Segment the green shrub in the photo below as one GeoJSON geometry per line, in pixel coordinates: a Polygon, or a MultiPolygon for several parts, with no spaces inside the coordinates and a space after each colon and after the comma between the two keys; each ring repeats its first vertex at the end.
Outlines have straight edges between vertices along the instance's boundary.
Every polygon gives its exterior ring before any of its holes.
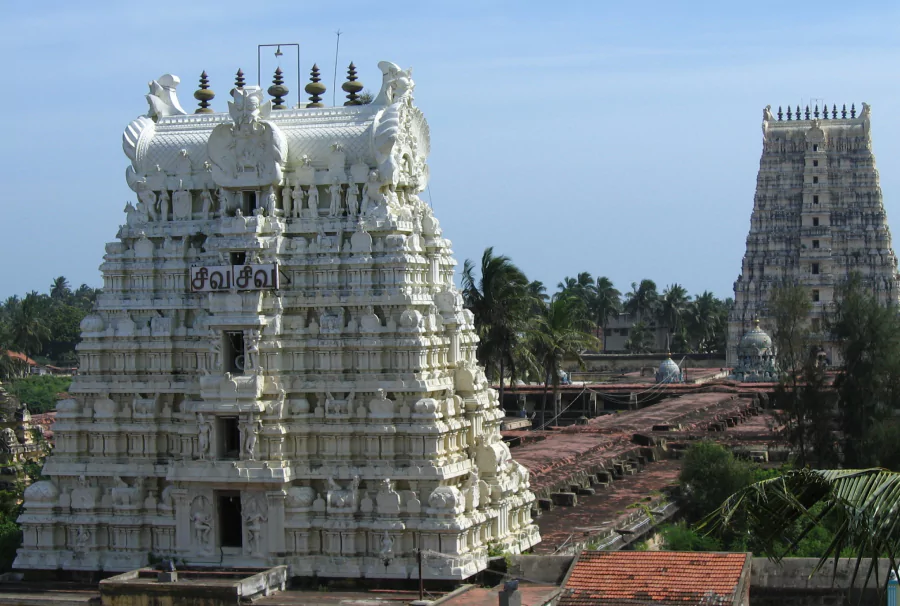
{"type": "Polygon", "coordinates": [[[55,410],[57,394],[68,390],[71,383],[71,377],[44,375],[24,378],[13,381],[7,388],[10,393],[18,398],[21,402],[26,403],[31,413],[40,413],[55,410]]]}

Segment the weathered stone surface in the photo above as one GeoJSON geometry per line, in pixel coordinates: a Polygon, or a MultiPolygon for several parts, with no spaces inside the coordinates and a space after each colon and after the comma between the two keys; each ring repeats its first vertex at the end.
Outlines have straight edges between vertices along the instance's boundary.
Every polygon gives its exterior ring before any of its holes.
{"type": "Polygon", "coordinates": [[[413,545],[447,555],[427,560],[424,576],[460,580],[485,568],[489,548],[516,554],[538,542],[527,470],[513,460],[498,431],[504,415],[475,358],[477,340],[472,319],[453,283],[455,259],[432,209],[417,196],[428,184],[429,126],[413,101],[411,72],[382,61],[383,87],[371,105],[271,111],[258,87],[236,86],[227,113],[186,115],[177,102],[173,75],[151,83],[149,114],[130,123],[122,139],[130,164],[126,176],[139,201],[129,205],[116,241],[106,244],[103,293],[82,326],[80,372],[56,414],[56,449],[44,471],[52,479],[25,499],[24,542],[15,567],[87,570],[130,570],[147,564],[150,555],[198,565],[263,567],[285,562],[293,575],[405,578],[417,574],[413,545]]]}
{"type": "Polygon", "coordinates": [[[768,108],[763,112],[763,148],[746,250],[740,274],[734,285],[735,302],[729,317],[728,332],[727,365],[733,367],[739,364],[738,344],[758,316],[764,329],[770,330],[774,325],[766,310],[772,287],[785,280],[808,288],[813,299],[810,321],[828,358],[835,364],[839,363],[836,349],[821,330],[828,307],[833,301],[836,287],[854,271],[860,274],[864,284],[884,302],[898,303],[900,296],[896,257],[893,251],[872,147],[869,105],[863,104],[859,116],[815,117],[792,120],[776,119],[768,108]]]}

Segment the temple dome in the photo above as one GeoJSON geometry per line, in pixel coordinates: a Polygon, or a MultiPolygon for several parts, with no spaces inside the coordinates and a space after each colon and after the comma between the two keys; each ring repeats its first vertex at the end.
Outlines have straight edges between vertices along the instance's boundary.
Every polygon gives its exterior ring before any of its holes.
{"type": "Polygon", "coordinates": [[[772,339],[765,331],[760,328],[758,319],[755,319],[753,328],[744,334],[738,347],[739,355],[750,355],[757,354],[762,351],[772,349],[772,339]]]}
{"type": "Polygon", "coordinates": [[[739,343],[737,350],[738,361],[732,373],[732,377],[742,382],[768,382],[777,380],[779,373],[776,361],[776,356],[771,337],[759,327],[759,319],[754,319],[754,326],[744,334],[739,343]]]}
{"type": "Polygon", "coordinates": [[[677,363],[674,362],[669,355],[661,364],[656,374],[656,381],[662,383],[669,383],[682,382],[683,380],[682,372],[677,363]]]}

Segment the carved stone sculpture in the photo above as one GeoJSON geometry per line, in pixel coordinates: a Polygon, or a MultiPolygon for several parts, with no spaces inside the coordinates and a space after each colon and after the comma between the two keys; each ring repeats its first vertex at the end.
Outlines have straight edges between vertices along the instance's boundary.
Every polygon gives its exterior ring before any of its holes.
{"type": "Polygon", "coordinates": [[[317,186],[313,185],[308,187],[307,197],[308,215],[313,217],[318,216],[319,195],[317,186]]]}
{"type": "MultiPolygon", "coordinates": [[[[174,96],[175,79],[160,80],[152,96],[153,116],[140,116],[128,125],[122,139],[127,165],[124,177],[138,199],[113,241],[104,248],[102,304],[81,322],[80,365],[68,398],[59,404],[54,428],[56,447],[43,471],[51,478],[29,487],[19,521],[24,535],[16,568],[110,572],[149,566],[149,553],[178,558],[188,566],[264,568],[287,563],[298,577],[414,578],[416,532],[430,551],[444,553],[423,565],[430,579],[458,582],[484,569],[490,549],[519,554],[540,540],[530,515],[535,499],[498,435],[503,413],[475,358],[478,335],[453,281],[454,255],[436,220],[417,195],[427,186],[430,134],[425,117],[413,102],[411,72],[382,62],[383,83],[375,105],[271,111],[263,92],[237,77],[227,114],[179,114],[174,96]]],[[[23,449],[17,435],[7,435],[7,448],[23,449]]]]}
{"type": "Polygon", "coordinates": [[[210,436],[212,427],[212,423],[204,417],[203,413],[198,413],[198,429],[199,433],[198,438],[198,454],[200,459],[207,459],[210,455],[210,436]]]}

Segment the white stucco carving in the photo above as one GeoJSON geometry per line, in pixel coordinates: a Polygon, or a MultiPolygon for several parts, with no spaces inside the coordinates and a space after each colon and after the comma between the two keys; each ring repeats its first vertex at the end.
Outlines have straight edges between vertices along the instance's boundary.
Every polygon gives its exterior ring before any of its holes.
{"type": "Polygon", "coordinates": [[[428,126],[413,102],[411,72],[382,62],[383,84],[374,103],[360,106],[273,110],[255,86],[234,90],[227,114],[183,114],[173,92],[177,79],[161,78],[151,95],[152,115],[134,120],[123,135],[127,183],[136,193],[115,242],[107,244],[102,269],[105,287],[94,312],[83,320],[79,373],[57,414],[55,451],[43,471],[52,479],[29,487],[21,520],[25,540],[16,567],[123,571],[148,564],[148,557],[176,557],[189,565],[254,566],[287,563],[294,575],[415,577],[414,536],[425,549],[445,554],[424,568],[434,578],[463,579],[486,567],[488,548],[517,553],[540,540],[530,515],[534,498],[498,433],[502,412],[474,358],[478,338],[453,282],[455,261],[431,209],[417,197],[427,182],[428,126]]]}

